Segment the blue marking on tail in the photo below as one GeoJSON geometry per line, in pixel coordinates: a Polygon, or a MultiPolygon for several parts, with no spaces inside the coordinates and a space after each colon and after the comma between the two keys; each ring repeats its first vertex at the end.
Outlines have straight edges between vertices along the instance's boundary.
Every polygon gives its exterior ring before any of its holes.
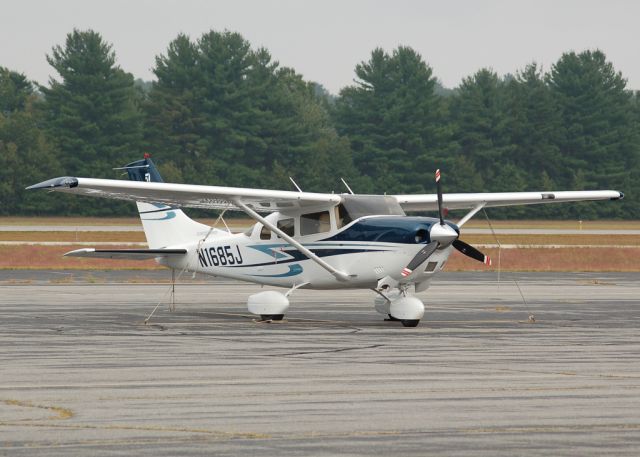
{"type": "Polygon", "coordinates": [[[164,217],[160,218],[145,218],[141,217],[141,220],[150,221],[159,221],[168,220],[172,219],[176,217],[176,213],[173,211],[169,211],[164,217]]]}

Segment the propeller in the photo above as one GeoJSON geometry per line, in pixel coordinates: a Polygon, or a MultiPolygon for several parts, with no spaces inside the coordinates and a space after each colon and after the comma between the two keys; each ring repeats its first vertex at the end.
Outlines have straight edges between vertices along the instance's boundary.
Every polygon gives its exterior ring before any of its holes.
{"type": "Polygon", "coordinates": [[[429,233],[431,241],[421,249],[401,272],[402,277],[406,277],[412,274],[415,269],[424,262],[439,248],[451,245],[460,252],[465,255],[478,261],[482,262],[486,265],[491,265],[491,258],[472,246],[458,239],[459,233],[450,226],[445,224],[443,216],[443,200],[441,186],[441,177],[440,168],[435,171],[435,179],[437,190],[437,196],[439,220],[440,223],[432,225],[429,233]]]}
{"type": "Polygon", "coordinates": [[[418,252],[405,268],[400,272],[403,277],[409,276],[413,271],[416,268],[425,261],[435,252],[439,245],[439,241],[433,241],[429,243],[418,252]]]}
{"type": "Polygon", "coordinates": [[[472,246],[458,239],[456,239],[452,244],[458,251],[467,256],[483,263],[489,267],[492,263],[490,257],[484,254],[472,246]]]}
{"type": "Polygon", "coordinates": [[[443,211],[442,193],[440,180],[441,176],[440,169],[437,169],[435,173],[435,178],[437,190],[438,212],[439,213],[440,225],[444,226],[443,211]]]}

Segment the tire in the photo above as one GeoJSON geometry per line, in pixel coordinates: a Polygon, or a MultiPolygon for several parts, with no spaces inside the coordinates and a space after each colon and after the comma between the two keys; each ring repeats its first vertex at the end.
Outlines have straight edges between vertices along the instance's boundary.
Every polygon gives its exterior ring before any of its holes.
{"type": "Polygon", "coordinates": [[[401,320],[402,325],[405,327],[417,327],[420,321],[419,319],[403,319],[405,320],[401,320]]]}
{"type": "Polygon", "coordinates": [[[262,315],[260,316],[262,321],[269,321],[267,320],[275,321],[279,321],[283,320],[284,316],[284,314],[278,314],[276,315],[262,315]]]}

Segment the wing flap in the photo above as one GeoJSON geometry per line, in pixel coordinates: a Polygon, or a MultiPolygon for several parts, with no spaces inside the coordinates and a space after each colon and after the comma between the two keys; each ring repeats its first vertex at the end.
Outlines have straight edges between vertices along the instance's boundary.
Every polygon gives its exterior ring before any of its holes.
{"type": "Polygon", "coordinates": [[[73,257],[98,258],[111,259],[144,260],[162,257],[170,257],[181,256],[187,254],[187,249],[104,249],[84,248],[65,253],[64,256],[73,257]]]}

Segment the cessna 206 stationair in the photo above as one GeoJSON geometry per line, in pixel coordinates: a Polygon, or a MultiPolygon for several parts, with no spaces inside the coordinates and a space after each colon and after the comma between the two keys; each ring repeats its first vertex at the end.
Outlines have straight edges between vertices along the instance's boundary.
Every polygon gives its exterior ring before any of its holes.
{"type": "Polygon", "coordinates": [[[288,296],[297,288],[322,289],[370,289],[376,292],[375,309],[408,327],[416,326],[424,314],[424,303],[410,293],[426,290],[435,274],[442,270],[453,249],[486,264],[491,260],[478,250],[459,239],[461,227],[483,208],[491,207],[593,200],[617,200],[623,198],[622,192],[607,190],[595,191],[441,194],[440,171],[436,171],[437,194],[411,195],[376,195],[332,194],[164,183],[151,159],[145,153],[145,158],[124,166],[130,180],[59,177],[28,187],[105,198],[136,201],[149,249],[117,250],[80,249],[64,254],[68,256],[125,259],[155,259],[160,264],[176,270],[195,272],[290,289],[285,293],[267,290],[248,297],[248,310],[264,319],[281,320],[289,306],[288,296]],[[236,234],[196,222],[181,212],[183,207],[243,211],[256,222],[248,231],[236,234]],[[443,219],[443,205],[450,209],[469,209],[468,213],[455,224],[443,219]],[[438,210],[439,218],[407,216],[404,211],[438,210]]]}

